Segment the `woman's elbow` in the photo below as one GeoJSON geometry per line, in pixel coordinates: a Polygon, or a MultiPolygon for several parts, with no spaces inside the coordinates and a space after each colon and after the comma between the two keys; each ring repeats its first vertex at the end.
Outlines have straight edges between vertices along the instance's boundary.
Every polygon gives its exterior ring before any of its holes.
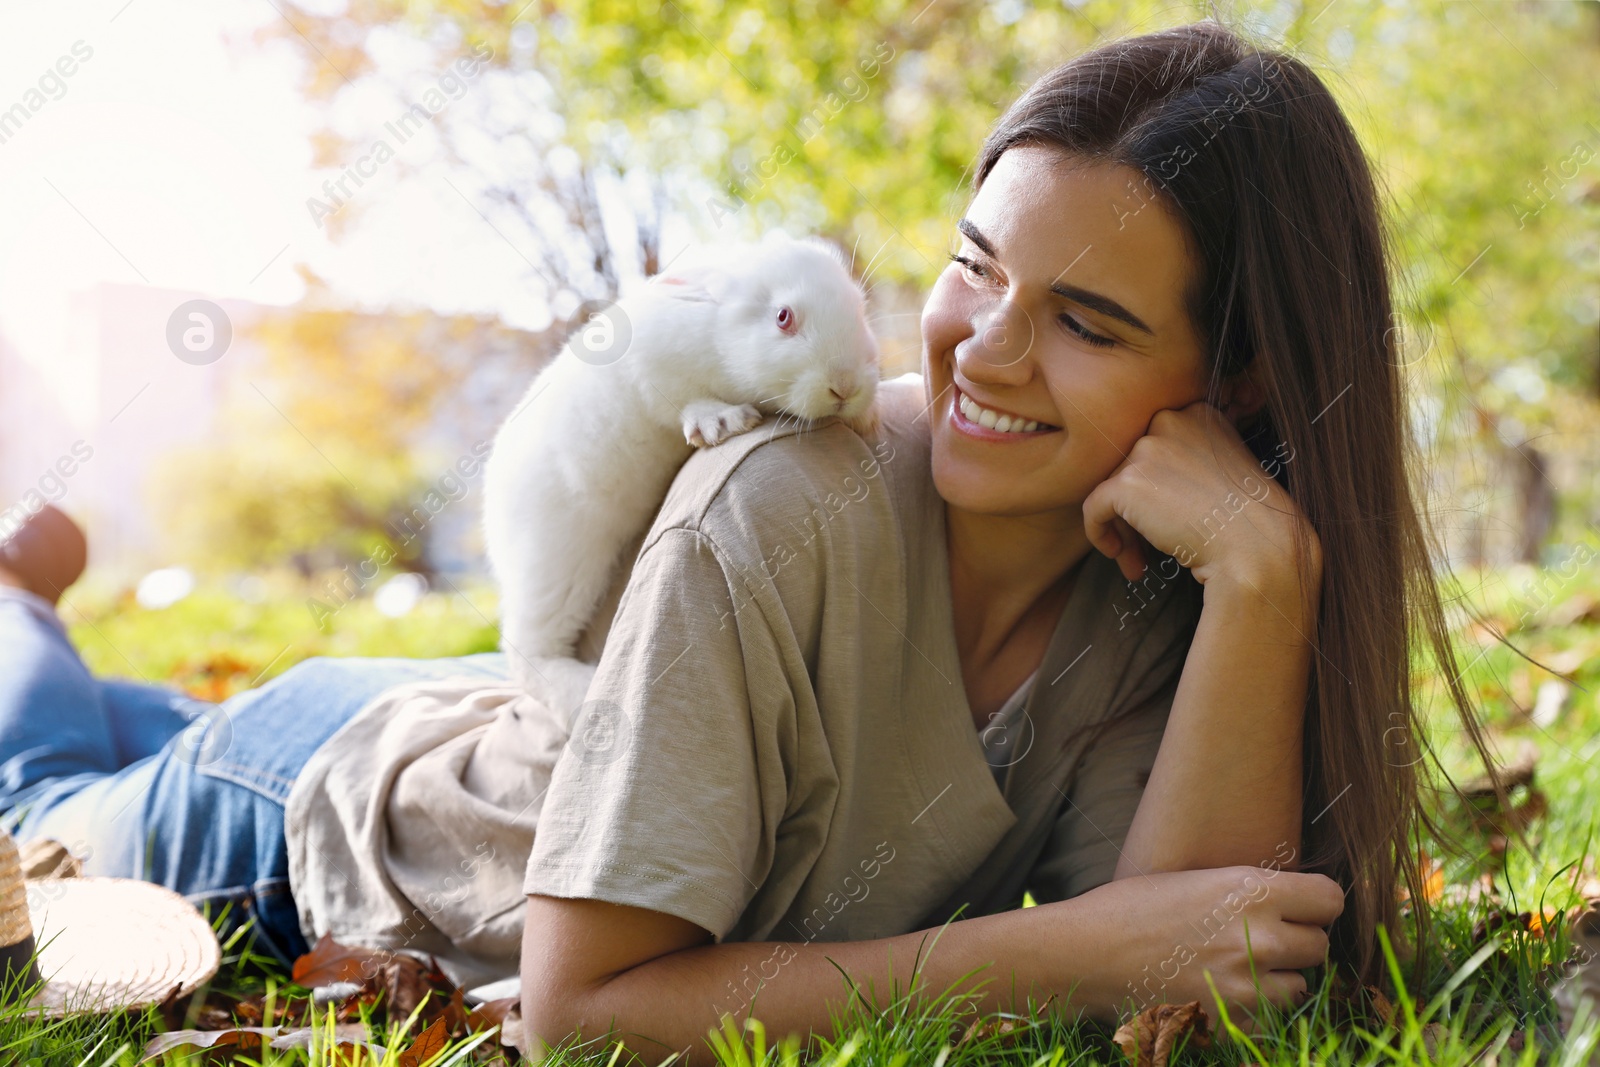
{"type": "Polygon", "coordinates": [[[665,974],[658,980],[663,988],[656,988],[644,967],[670,954],[712,940],[708,931],[671,915],[592,899],[568,899],[529,895],[521,954],[521,1001],[528,1055],[537,1059],[542,1051],[562,1045],[576,1036],[593,1037],[627,1021],[618,1016],[650,1015],[648,1001],[666,999],[665,974]]]}

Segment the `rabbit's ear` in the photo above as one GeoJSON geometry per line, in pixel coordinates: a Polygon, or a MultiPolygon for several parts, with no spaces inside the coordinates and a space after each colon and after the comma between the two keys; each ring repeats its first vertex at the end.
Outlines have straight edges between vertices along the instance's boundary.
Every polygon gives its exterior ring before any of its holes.
{"type": "Polygon", "coordinates": [[[722,303],[732,290],[733,280],[727,271],[707,265],[694,265],[673,269],[652,279],[652,283],[660,285],[668,295],[680,300],[722,303]]]}
{"type": "Polygon", "coordinates": [[[832,241],[815,235],[810,235],[801,239],[798,243],[821,250],[827,254],[836,262],[848,271],[851,267],[850,259],[839,245],[832,241]]]}

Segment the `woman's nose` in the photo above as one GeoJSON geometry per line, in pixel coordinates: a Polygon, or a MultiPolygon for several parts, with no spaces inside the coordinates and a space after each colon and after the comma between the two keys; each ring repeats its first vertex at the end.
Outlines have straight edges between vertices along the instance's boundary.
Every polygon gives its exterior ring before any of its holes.
{"type": "Polygon", "coordinates": [[[1027,358],[1033,347],[1034,331],[1031,317],[1013,302],[1008,300],[978,309],[970,321],[971,334],[956,347],[957,366],[970,381],[1013,382],[1025,380],[1032,372],[1027,358]]]}

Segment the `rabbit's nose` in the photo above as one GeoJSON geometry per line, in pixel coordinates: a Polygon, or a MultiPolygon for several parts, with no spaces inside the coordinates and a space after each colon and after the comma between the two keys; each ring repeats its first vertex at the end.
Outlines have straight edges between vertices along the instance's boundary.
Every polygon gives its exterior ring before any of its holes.
{"type": "Polygon", "coordinates": [[[830,378],[829,393],[838,403],[841,407],[856,396],[860,389],[859,379],[854,374],[836,374],[830,378]]]}

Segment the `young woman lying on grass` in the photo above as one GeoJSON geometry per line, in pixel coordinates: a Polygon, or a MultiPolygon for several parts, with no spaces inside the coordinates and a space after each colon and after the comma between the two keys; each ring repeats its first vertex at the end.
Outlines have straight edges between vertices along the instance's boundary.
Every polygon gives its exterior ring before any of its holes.
{"type": "Polygon", "coordinates": [[[698,1045],[723,1014],[759,1016],[774,1033],[825,1028],[850,979],[883,990],[912,972],[935,991],[976,970],[987,1008],[1043,1002],[1105,1016],[1128,1002],[1224,997],[1238,1005],[1293,1004],[1324,959],[1369,974],[1379,922],[1395,927],[1399,880],[1415,878],[1420,742],[1409,667],[1418,634],[1452,663],[1405,460],[1405,404],[1373,178],[1351,131],[1324,85],[1303,64],[1202,24],[1109,44],[1044,76],[1002,118],[983,147],[952,257],[924,307],[923,376],[885,385],[883,433],[865,440],[841,425],[760,430],[693,457],[679,477],[589,647],[604,646],[588,701],[578,710],[542,708],[506,684],[503,659],[309,661],[203,715],[205,735],[181,732],[194,710],[169,693],[89,679],[44,600],[19,591],[0,603],[4,789],[25,836],[46,835],[91,848],[90,871],[160,880],[205,903],[234,902],[285,960],[317,937],[434,953],[466,983],[519,973],[528,1027],[548,1042],[614,1028],[647,1057],[698,1045]]]}

